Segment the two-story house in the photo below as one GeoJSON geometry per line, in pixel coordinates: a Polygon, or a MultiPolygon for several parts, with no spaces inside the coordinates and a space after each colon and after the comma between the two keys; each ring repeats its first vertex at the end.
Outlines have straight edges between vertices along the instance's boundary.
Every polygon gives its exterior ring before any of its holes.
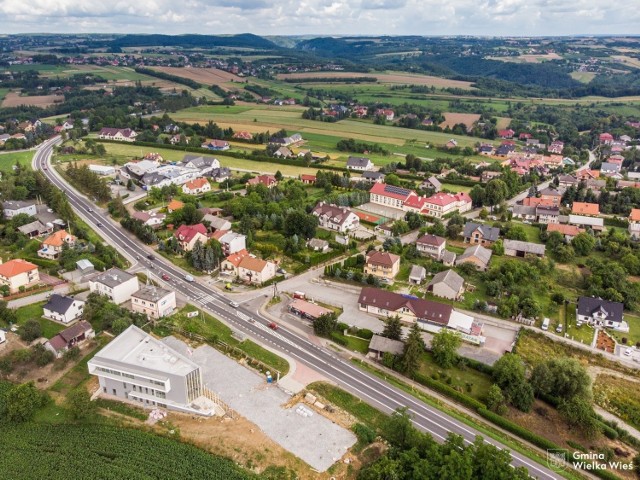
{"type": "Polygon", "coordinates": [[[80,300],[77,300],[72,297],[57,294],[53,294],[49,297],[49,301],[43,306],[43,315],[45,318],[64,323],[70,323],[81,317],[83,313],[85,302],[80,300]]]}
{"type": "Polygon", "coordinates": [[[4,215],[5,218],[10,219],[19,214],[26,214],[30,216],[36,215],[37,211],[36,206],[36,202],[27,200],[28,201],[13,200],[15,201],[6,201],[2,203],[4,215]]]}
{"type": "Polygon", "coordinates": [[[27,287],[40,281],[38,267],[30,262],[22,259],[14,259],[1,264],[0,265],[0,284],[8,286],[10,293],[15,293],[19,291],[21,287],[27,287]]]}
{"type": "Polygon", "coordinates": [[[43,240],[41,249],[37,253],[38,257],[44,258],[52,260],[56,259],[62,251],[65,245],[71,247],[75,245],[76,241],[76,237],[63,230],[59,230],[43,240]]]}
{"type": "Polygon", "coordinates": [[[174,233],[175,238],[176,238],[181,249],[186,252],[191,251],[198,241],[204,245],[208,240],[206,227],[201,223],[193,225],[181,225],[174,233]]]}
{"type": "Polygon", "coordinates": [[[376,167],[369,158],[363,157],[358,157],[350,156],[347,161],[346,167],[348,170],[359,171],[371,171],[376,167]]]}
{"type": "Polygon", "coordinates": [[[635,240],[640,239],[640,209],[632,209],[628,218],[629,223],[628,230],[631,237],[635,240]]]}
{"type": "Polygon", "coordinates": [[[437,260],[441,260],[446,247],[446,239],[435,235],[426,234],[416,239],[416,248],[421,254],[429,256],[437,260]]]}
{"type": "Polygon", "coordinates": [[[582,296],[578,300],[576,314],[577,324],[586,323],[596,327],[601,327],[610,328],[621,331],[628,331],[629,327],[625,321],[623,313],[624,307],[623,303],[604,300],[600,298],[582,296]]]}
{"type": "Polygon", "coordinates": [[[463,233],[464,241],[476,245],[491,245],[499,239],[500,229],[486,225],[473,222],[469,222],[465,224],[463,233]]]}
{"type": "Polygon", "coordinates": [[[107,296],[113,302],[117,304],[123,303],[129,300],[134,292],[139,291],[139,286],[138,277],[129,273],[116,268],[112,268],[107,271],[95,274],[89,280],[90,291],[107,296]]]}
{"type": "Polygon", "coordinates": [[[176,307],[176,299],[175,292],[151,285],[147,285],[133,293],[131,297],[131,307],[134,312],[145,314],[148,318],[161,318],[172,314],[176,307]]]}
{"type": "Polygon", "coordinates": [[[196,195],[206,193],[211,191],[211,186],[208,180],[201,177],[187,182],[182,186],[182,190],[184,194],[191,195],[196,195]]]}
{"type": "Polygon", "coordinates": [[[381,278],[383,281],[391,283],[398,273],[400,268],[400,256],[391,253],[372,250],[366,256],[364,272],[367,275],[371,274],[375,277],[381,278]]]}
{"type": "Polygon", "coordinates": [[[343,233],[354,229],[359,226],[359,217],[348,208],[322,202],[319,202],[311,213],[318,218],[319,226],[330,230],[334,230],[343,233]]]}

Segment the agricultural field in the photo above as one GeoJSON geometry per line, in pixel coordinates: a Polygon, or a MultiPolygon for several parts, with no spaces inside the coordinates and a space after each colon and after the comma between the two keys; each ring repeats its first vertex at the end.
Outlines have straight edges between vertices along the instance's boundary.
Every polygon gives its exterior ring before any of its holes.
{"type": "Polygon", "coordinates": [[[256,478],[253,474],[243,471],[230,460],[212,455],[193,446],[137,430],[105,425],[74,425],[70,424],[50,425],[30,423],[16,426],[4,426],[0,431],[0,443],[5,445],[0,461],[0,468],[4,477],[19,480],[39,477],[53,480],[69,478],[69,471],[76,478],[95,478],[97,471],[104,478],[145,478],[168,479],[175,478],[177,471],[181,479],[223,478],[229,480],[242,480],[256,478]]]}
{"type": "Polygon", "coordinates": [[[189,79],[205,85],[218,85],[224,87],[233,82],[243,83],[245,81],[242,78],[228,72],[214,68],[191,68],[169,67],[150,67],[153,69],[165,73],[189,79]]]}
{"type": "Polygon", "coordinates": [[[61,103],[65,100],[63,96],[52,95],[30,96],[21,96],[19,92],[13,91],[9,91],[3,98],[1,106],[5,108],[8,107],[18,107],[23,105],[28,106],[35,106],[44,108],[57,103],[61,103]]]}
{"type": "Polygon", "coordinates": [[[596,73],[592,72],[585,72],[575,71],[570,74],[572,78],[580,82],[587,84],[596,77],[596,73]]]}
{"type": "Polygon", "coordinates": [[[31,170],[31,163],[34,153],[33,151],[24,151],[14,152],[0,151],[0,171],[8,171],[12,170],[13,166],[18,162],[25,168],[31,170]]]}
{"type": "Polygon", "coordinates": [[[370,77],[375,77],[379,83],[384,84],[418,85],[431,86],[438,88],[445,88],[449,87],[469,90],[473,90],[472,82],[461,81],[432,76],[406,73],[404,72],[394,72],[372,73],[332,71],[330,72],[314,72],[283,74],[278,75],[277,78],[281,80],[288,79],[330,78],[347,78],[370,77]]]}
{"type": "Polygon", "coordinates": [[[601,407],[618,417],[635,428],[640,429],[640,400],[637,393],[640,389],[640,383],[611,375],[602,374],[597,376],[593,386],[595,402],[601,407]]]}
{"type": "Polygon", "coordinates": [[[464,124],[468,129],[472,128],[475,123],[479,120],[481,116],[480,114],[460,113],[444,112],[443,114],[445,121],[438,126],[443,129],[447,127],[452,128],[457,124],[464,124]]]}
{"type": "Polygon", "coordinates": [[[0,88],[0,104],[4,98],[9,91],[9,89],[5,88],[0,88]]]}
{"type": "Polygon", "coordinates": [[[546,54],[522,54],[518,56],[494,57],[489,57],[490,59],[495,60],[506,62],[517,63],[541,63],[546,61],[555,60],[559,60],[563,58],[556,53],[548,53],[546,54]]]}

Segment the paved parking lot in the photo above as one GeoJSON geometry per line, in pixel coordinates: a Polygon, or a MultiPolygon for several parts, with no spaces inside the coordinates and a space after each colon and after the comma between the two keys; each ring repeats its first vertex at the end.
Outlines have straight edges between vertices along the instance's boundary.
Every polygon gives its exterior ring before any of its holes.
{"type": "Polygon", "coordinates": [[[291,398],[274,384],[267,384],[264,377],[243,366],[207,345],[199,347],[189,354],[187,344],[173,337],[167,337],[163,341],[173,348],[184,354],[201,367],[205,386],[216,393],[234,410],[254,423],[268,436],[318,471],[325,471],[343,456],[356,441],[355,435],[348,430],[339,426],[320,414],[310,409],[308,405],[302,405],[303,413],[312,413],[305,416],[300,413],[301,403],[288,408],[283,407],[291,398]]]}

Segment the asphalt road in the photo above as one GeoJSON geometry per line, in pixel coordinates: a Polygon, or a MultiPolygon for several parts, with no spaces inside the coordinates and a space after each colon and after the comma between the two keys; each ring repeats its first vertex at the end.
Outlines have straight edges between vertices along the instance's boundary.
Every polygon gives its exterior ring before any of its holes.
{"type": "MultiPolygon", "coordinates": [[[[421,430],[429,433],[437,440],[444,441],[450,432],[461,435],[467,444],[472,443],[479,432],[372,375],[359,369],[346,360],[340,358],[330,351],[313,344],[306,339],[284,328],[273,331],[268,327],[269,321],[256,312],[243,307],[233,308],[223,294],[197,282],[187,282],[184,278],[185,272],[175,266],[135,239],[118,224],[111,220],[108,215],[63,181],[49,164],[54,144],[61,142],[58,136],[43,143],[34,156],[33,163],[35,169],[42,170],[52,183],[65,192],[72,207],[79,216],[93,226],[94,230],[109,244],[113,246],[132,261],[149,269],[150,273],[159,279],[161,274],[166,273],[172,278],[168,286],[195,304],[260,342],[282,351],[292,358],[314,369],[363,401],[386,413],[390,413],[401,407],[408,407],[415,426],[421,430]],[[146,255],[153,255],[153,260],[148,260],[146,255]]],[[[511,452],[513,466],[525,466],[533,477],[544,479],[562,478],[545,466],[515,452],[511,452]]],[[[484,440],[502,449],[508,449],[503,445],[489,438],[484,440]]]]}

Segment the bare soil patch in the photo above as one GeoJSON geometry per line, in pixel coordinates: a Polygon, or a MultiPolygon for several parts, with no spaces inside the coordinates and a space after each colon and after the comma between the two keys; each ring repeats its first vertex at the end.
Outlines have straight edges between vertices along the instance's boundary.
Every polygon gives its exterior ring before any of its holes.
{"type": "Polygon", "coordinates": [[[189,79],[207,85],[218,85],[224,88],[224,84],[231,82],[243,82],[242,78],[225,71],[213,68],[193,68],[171,67],[149,67],[154,70],[189,79]]]}
{"type": "Polygon", "coordinates": [[[61,103],[65,100],[63,96],[52,95],[32,96],[22,96],[17,92],[14,91],[7,93],[2,103],[2,107],[17,107],[21,105],[43,107],[47,107],[56,103],[61,103]]]}
{"type": "Polygon", "coordinates": [[[446,120],[439,125],[442,129],[447,127],[452,128],[457,124],[464,124],[468,129],[472,128],[473,124],[480,119],[480,114],[462,113],[458,113],[446,112],[443,114],[446,120]]]}
{"type": "Polygon", "coordinates": [[[341,72],[311,72],[284,74],[277,75],[277,79],[316,78],[346,78],[369,77],[375,77],[380,83],[391,84],[423,85],[439,87],[441,88],[448,87],[467,89],[473,89],[471,82],[461,81],[432,76],[422,75],[415,75],[403,73],[374,73],[352,72],[341,72]]]}

